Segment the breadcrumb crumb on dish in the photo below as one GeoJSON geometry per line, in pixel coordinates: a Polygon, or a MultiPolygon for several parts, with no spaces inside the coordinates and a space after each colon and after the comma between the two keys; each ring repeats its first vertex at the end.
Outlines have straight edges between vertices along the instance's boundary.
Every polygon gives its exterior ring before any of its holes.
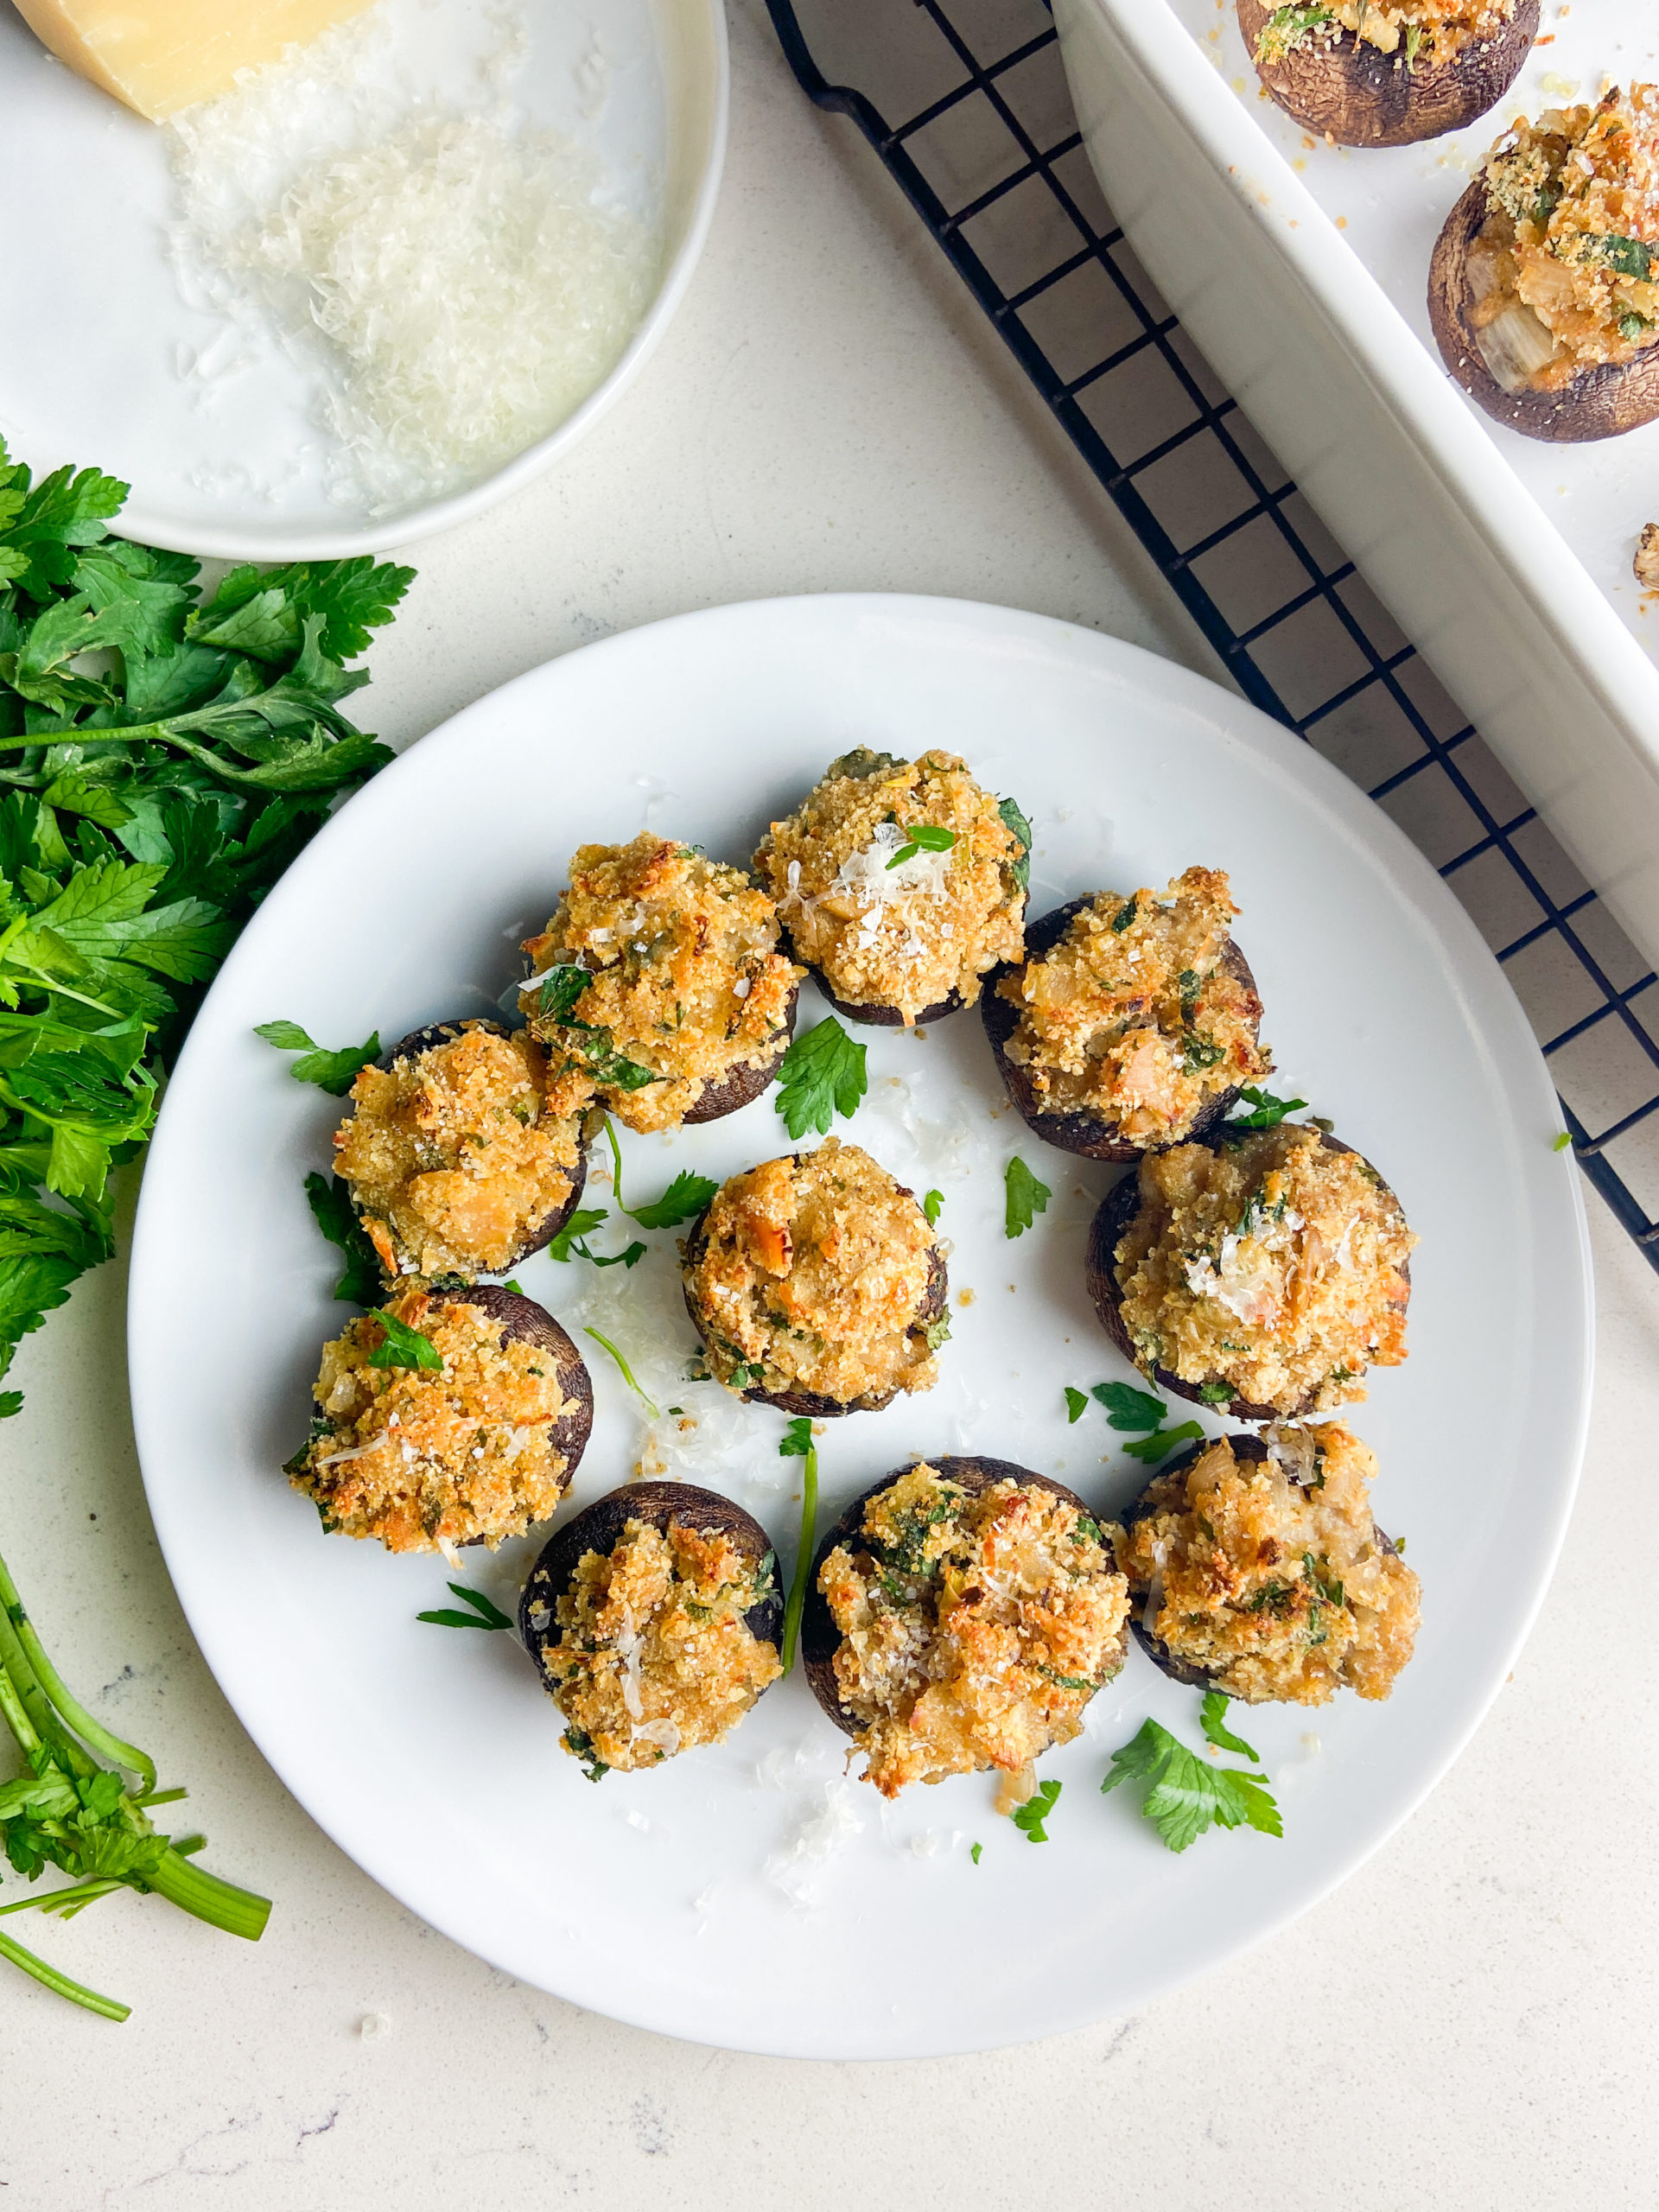
{"type": "Polygon", "coordinates": [[[861,748],[835,760],[795,813],[772,823],[753,857],[757,874],[775,899],[796,952],[821,978],[837,1006],[852,1018],[912,1026],[977,999],[982,977],[995,964],[1020,957],[1027,845],[1008,819],[1011,806],[982,789],[956,755],[931,749],[910,763],[861,748]]]}
{"type": "Polygon", "coordinates": [[[1371,1700],[1387,1698],[1412,1654],[1420,1617],[1420,1581],[1373,1522],[1370,1491],[1376,1470],[1373,1453],[1343,1424],[1270,1429],[1265,1443],[1253,1437],[1224,1438],[1197,1446],[1152,1480],[1131,1510],[1118,1554],[1135,1599],[1136,1631],[1159,1663],[1183,1681],[1203,1680],[1242,1701],[1323,1705],[1344,1687],[1371,1700]]]}
{"type": "Polygon", "coordinates": [[[377,1539],[391,1552],[446,1551],[480,1541],[492,1548],[552,1516],[570,1480],[591,1421],[591,1391],[585,1368],[569,1338],[538,1306],[494,1287],[469,1294],[409,1278],[389,1294],[385,1312],[425,1338],[441,1363],[440,1368],[372,1365],[389,1333],[375,1314],[357,1317],[322,1351],[312,1438],[287,1465],[294,1485],[315,1502],[326,1530],[377,1539]]]}
{"type": "Polygon", "coordinates": [[[1659,592],[1659,523],[1649,523],[1642,530],[1632,566],[1636,579],[1646,590],[1659,592]]]}
{"type": "Polygon", "coordinates": [[[772,899],[737,868],[711,861],[690,846],[644,831],[626,846],[583,845],[571,859],[569,886],[545,931],[524,942],[533,972],[519,1000],[528,1024],[550,1051],[552,1096],[559,1111],[575,1114],[594,1099],[636,1131],[659,1131],[731,1110],[764,1090],[788,1045],[801,971],[779,948],[779,924],[772,899]],[[575,971],[585,971],[591,980],[571,988],[575,971]]]}
{"type": "Polygon", "coordinates": [[[1113,1558],[1111,1538],[1069,1493],[1005,1462],[944,1459],[937,1467],[924,1461],[881,1486],[840,1523],[814,1579],[829,1618],[804,1644],[816,1693],[868,1759],[864,1778],[889,1798],[912,1783],[990,1769],[1018,1776],[1047,1749],[1077,1737],[1089,1699],[1119,1671],[1125,1657],[1128,1588],[1113,1558]]]}

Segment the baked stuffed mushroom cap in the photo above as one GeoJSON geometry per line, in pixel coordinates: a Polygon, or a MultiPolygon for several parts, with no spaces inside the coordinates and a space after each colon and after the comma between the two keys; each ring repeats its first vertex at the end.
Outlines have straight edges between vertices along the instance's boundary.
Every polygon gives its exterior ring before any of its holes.
{"type": "Polygon", "coordinates": [[[1077,1737],[1089,1699],[1120,1671],[1127,1654],[1128,1584],[1115,1563],[1110,1540],[1075,1494],[1046,1477],[1000,1459],[945,1457],[890,1472],[864,1491],[843,1513],[817,1549],[802,1619],[801,1650],[810,1684],[824,1711],[867,1756],[865,1777],[889,1798],[912,1783],[995,1768],[1017,1776],[1050,1747],[1077,1737]]]}
{"type": "Polygon", "coordinates": [[[658,1131],[718,1118],[747,1103],[766,1089],[789,1046],[802,971],[779,949],[779,923],[772,899],[739,869],[710,860],[694,848],[645,832],[624,846],[585,845],[571,859],[568,887],[545,931],[524,944],[533,969],[519,1001],[530,1029],[549,1050],[552,1094],[562,1110],[574,1112],[594,1100],[636,1131],[658,1131]]]}
{"type": "Polygon", "coordinates": [[[556,1236],[579,1201],[586,1174],[586,1147],[580,1116],[558,1113],[550,1101],[547,1058],[535,1039],[490,1020],[464,1019],[428,1026],[404,1038],[356,1076],[346,1118],[334,1134],[335,1166],[386,1274],[474,1276],[506,1272],[556,1236]]]}
{"type": "Polygon", "coordinates": [[[1257,1043],[1262,1008],[1250,969],[1228,931],[1234,909],[1225,874],[1193,867],[1169,884],[1166,892],[1103,893],[1071,900],[1027,929],[1025,960],[994,970],[981,1004],[984,1027],[1010,1099],[1038,1136],[1065,1151],[1104,1160],[1134,1160],[1147,1151],[1203,1136],[1224,1117],[1241,1088],[1271,1071],[1272,1058],[1257,1043]]]}
{"type": "Polygon", "coordinates": [[[1372,1519],[1370,1495],[1376,1465],[1371,1452],[1340,1422],[1214,1439],[1191,1446],[1152,1479],[1129,1510],[1116,1557],[1130,1584],[1133,1632],[1150,1657],[1171,1677],[1251,1703],[1325,1704],[1344,1687],[1370,1700],[1386,1699],[1412,1655],[1420,1613],[1420,1581],[1372,1519]]]}
{"type": "Polygon", "coordinates": [[[998,963],[1019,957],[1028,877],[1030,830],[1016,804],[984,791],[957,757],[933,749],[910,763],[860,747],[834,761],[796,812],[772,824],[753,857],[756,873],[772,893],[797,956],[810,969],[838,1012],[855,1022],[909,1027],[939,1018],[978,998],[982,977],[998,963]]]}
{"type": "Polygon", "coordinates": [[[1547,111],[1535,123],[1519,122],[1498,143],[1449,217],[1434,249],[1429,283],[1430,318],[1445,363],[1461,387],[1494,419],[1541,442],[1592,442],[1618,435],[1659,418],[1659,87],[1637,85],[1627,95],[1612,89],[1598,105],[1547,111]]]}
{"type": "Polygon", "coordinates": [[[830,1136],[814,1152],[787,1154],[730,1178],[694,1225],[683,1247],[684,1296],[713,1376],[741,1396],[817,1418],[880,1408],[904,1391],[927,1391],[938,1378],[937,1349],[949,1337],[947,1274],[941,1240],[912,1192],[860,1147],[830,1136]]]}
{"type": "Polygon", "coordinates": [[[1271,0],[1237,0],[1240,28],[1263,85],[1275,102],[1307,130],[1353,147],[1387,148],[1431,139],[1468,125],[1497,104],[1521,71],[1540,29],[1540,0],[1321,0],[1284,5],[1271,0]]]}
{"type": "Polygon", "coordinates": [[[773,1549],[762,1525],[732,1501],[704,1489],[671,1481],[627,1484],[584,1509],[550,1539],[529,1576],[518,1607],[521,1635],[566,1723],[563,1742],[596,1781],[604,1771],[650,1769],[685,1751],[726,1738],[782,1671],[779,1656],[784,1611],[773,1549]]]}
{"type": "Polygon", "coordinates": [[[1164,1389],[1248,1421],[1299,1418],[1363,1399],[1367,1369],[1403,1362],[1410,1254],[1416,1243],[1394,1193],[1360,1154],[1310,1125],[1288,1123],[1209,1145],[1192,1143],[1147,1159],[1103,1200],[1090,1230],[1088,1285],[1106,1332],[1142,1373],[1164,1389]]]}
{"type": "Polygon", "coordinates": [[[588,1370],[569,1336],[539,1304],[499,1287],[436,1284],[410,1278],[391,1289],[384,1313],[359,1317],[323,1349],[311,1438],[286,1465],[294,1485],[315,1502],[326,1530],[378,1540],[390,1552],[442,1551],[478,1541],[494,1547],[552,1516],[569,1485],[592,1430],[593,1394],[588,1370]]]}

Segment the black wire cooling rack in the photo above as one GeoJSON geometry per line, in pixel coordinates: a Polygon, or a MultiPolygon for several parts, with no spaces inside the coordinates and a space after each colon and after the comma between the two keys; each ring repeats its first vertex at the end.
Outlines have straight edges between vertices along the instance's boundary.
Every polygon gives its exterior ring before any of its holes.
{"type": "Polygon", "coordinates": [[[787,60],[812,101],[855,124],[1246,696],[1338,763],[1404,827],[1458,893],[1509,974],[1553,1069],[1573,1145],[1585,1173],[1656,1269],[1659,1263],[1659,981],[1279,467],[1149,283],[1099,193],[1076,125],[1053,28],[1039,0],[766,0],[787,60]]]}

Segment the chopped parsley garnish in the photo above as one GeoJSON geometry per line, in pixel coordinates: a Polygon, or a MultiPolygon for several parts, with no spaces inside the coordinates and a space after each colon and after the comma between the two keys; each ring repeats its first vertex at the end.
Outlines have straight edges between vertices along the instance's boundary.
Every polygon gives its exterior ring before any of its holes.
{"type": "Polygon", "coordinates": [[[562,1025],[569,1020],[575,1004],[594,981],[594,972],[578,964],[558,964],[544,973],[540,987],[539,1014],[544,1019],[562,1025]]]}
{"type": "Polygon", "coordinates": [[[949,830],[925,823],[906,824],[904,832],[906,842],[893,855],[887,863],[887,868],[890,871],[912,858],[920,851],[942,852],[951,850],[957,842],[957,833],[949,830]]]}
{"type": "Polygon", "coordinates": [[[976,1866],[980,1864],[983,1847],[981,1842],[976,1841],[972,1844],[969,1855],[972,1863],[976,1866]]]}
{"type": "Polygon", "coordinates": [[[944,1203],[944,1194],[938,1189],[932,1189],[927,1192],[923,1201],[923,1212],[931,1227],[936,1225],[944,1203]]]}
{"type": "Polygon", "coordinates": [[[1184,1027],[1191,1029],[1200,986],[1200,978],[1196,971],[1189,969],[1180,971],[1178,980],[1180,1011],[1184,1027]]]}
{"type": "Polygon", "coordinates": [[[1028,890],[1033,837],[1029,822],[1013,798],[1003,798],[999,804],[998,813],[1004,825],[1019,842],[1021,849],[1017,859],[1006,864],[1020,890],[1028,890]]]}
{"type": "Polygon", "coordinates": [[[1101,1789],[1106,1794],[1128,1780],[1142,1780],[1150,1784],[1141,1808],[1170,1851],[1183,1852],[1212,1825],[1229,1829],[1247,1825],[1267,1835],[1282,1836],[1281,1821],[1265,1776],[1210,1765],[1153,1719],[1147,1719],[1132,1740],[1116,1752],[1101,1789]]]}
{"type": "Polygon", "coordinates": [[[1065,1386],[1064,1395],[1068,1411],[1068,1424],[1075,1424],[1087,1408],[1089,1401],[1086,1394],[1072,1386],[1065,1386]]]}
{"type": "Polygon", "coordinates": [[[1095,1386],[1091,1394],[1107,1411],[1109,1426],[1116,1431],[1128,1433],[1157,1429],[1167,1414],[1167,1406],[1157,1397],[1125,1383],[1112,1382],[1095,1386]]]}
{"type": "Polygon", "coordinates": [[[1404,38],[1406,65],[1408,73],[1414,69],[1424,36],[1424,26],[1414,23],[1406,26],[1404,38]]]}
{"type": "Polygon", "coordinates": [[[1115,933],[1124,933],[1136,918],[1138,897],[1132,895],[1113,918],[1110,926],[1115,933]]]}
{"type": "Polygon", "coordinates": [[[442,1372],[444,1363],[441,1354],[427,1336],[382,1309],[371,1309],[368,1318],[379,1323],[384,1332],[383,1341],[369,1353],[366,1364],[378,1369],[397,1369],[442,1372]]]}
{"type": "Polygon", "coordinates": [[[1639,238],[1617,234],[1585,233],[1580,243],[1579,259],[1605,267],[1621,275],[1643,282],[1649,281],[1659,262],[1659,246],[1651,246],[1639,238]]]}
{"type": "Polygon", "coordinates": [[[1649,319],[1632,310],[1620,317],[1618,327],[1622,338],[1628,343],[1637,343],[1653,325],[1649,319]]]}
{"type": "Polygon", "coordinates": [[[592,1783],[599,1783],[611,1770],[596,1754],[591,1738],[571,1724],[565,1729],[563,1740],[577,1759],[586,1777],[592,1783]]]}
{"type": "Polygon", "coordinates": [[[1161,1429],[1152,1434],[1125,1441],[1122,1448],[1126,1453],[1149,1465],[1160,1462],[1178,1446],[1202,1437],[1203,1432],[1197,1421],[1190,1421],[1168,1429],[1161,1429]]]}
{"type": "Polygon", "coordinates": [[[620,1351],[610,1339],[590,1325],[584,1329],[608,1354],[629,1387],[641,1401],[653,1420],[659,1418],[660,1409],[636,1379],[628,1361],[620,1351]]]}
{"type": "Polygon", "coordinates": [[[658,1199],[639,1208],[622,1209],[644,1228],[653,1230],[677,1225],[698,1215],[709,1205],[719,1185],[711,1179],[681,1170],[658,1199]]]}
{"type": "Polygon", "coordinates": [[[1561,1131],[1554,1141],[1553,1149],[1558,1153],[1567,1150],[1571,1145],[1573,1141],[1570,1132],[1561,1131]]]}
{"type": "Polygon", "coordinates": [[[1224,1047],[1193,1032],[1187,1031],[1182,1039],[1184,1062],[1188,1071],[1202,1071],[1216,1065],[1224,1056],[1224,1047]]]}
{"type": "Polygon", "coordinates": [[[804,1459],[803,1495],[797,1560],[785,1607],[783,1647],[779,1659],[785,1676],[792,1668],[810,1572],[816,1532],[818,1467],[810,1418],[800,1416],[791,1420],[778,1448],[781,1458],[799,1457],[804,1459]]]}
{"type": "Polygon", "coordinates": [[[1021,1158],[1015,1154],[1008,1162],[1005,1171],[1005,1237],[1013,1241],[1032,1228],[1035,1216],[1046,1211],[1052,1192],[1035,1176],[1021,1158]]]}
{"type": "Polygon", "coordinates": [[[578,1257],[601,1268],[620,1264],[631,1269],[646,1253],[646,1246],[635,1239],[620,1253],[606,1255],[594,1254],[586,1241],[588,1235],[608,1218],[606,1208],[582,1208],[572,1213],[563,1230],[550,1241],[547,1248],[550,1256],[562,1263],[578,1257]]]}
{"type": "Polygon", "coordinates": [[[504,1612],[483,1592],[450,1581],[447,1586],[468,1610],[446,1608],[417,1612],[417,1621],[454,1628],[467,1628],[489,1631],[510,1630],[513,1625],[511,1618],[504,1612]]]}
{"type": "Polygon", "coordinates": [[[1234,1114],[1224,1123],[1221,1134],[1265,1129],[1278,1126],[1292,1113],[1305,1108],[1307,1102],[1299,1097],[1285,1099],[1255,1086],[1242,1086],[1240,1096],[1255,1109],[1247,1115],[1234,1114]]]}
{"type": "Polygon", "coordinates": [[[616,1052],[609,1029],[599,1028],[580,1040],[579,1048],[597,1084],[632,1092],[659,1079],[653,1071],[616,1052]]]}
{"type": "Polygon", "coordinates": [[[1226,1694],[1213,1688],[1205,1694],[1201,1709],[1201,1726],[1206,1740],[1217,1748],[1243,1758],[1256,1765],[1260,1764],[1260,1755],[1244,1740],[1230,1732],[1225,1725],[1224,1717],[1230,1700],[1226,1694]]]}
{"type": "Polygon", "coordinates": [[[1313,31],[1333,21],[1328,6],[1311,3],[1280,6],[1268,16],[1257,40],[1255,59],[1260,63],[1276,64],[1283,61],[1291,52],[1306,42],[1313,31]]]}
{"type": "Polygon", "coordinates": [[[925,1331],[925,1338],[930,1351],[937,1351],[950,1339],[951,1333],[950,1323],[948,1314],[943,1314],[927,1325],[925,1331]]]}
{"type": "Polygon", "coordinates": [[[1230,1404],[1236,1394],[1233,1385],[1222,1382],[1212,1382],[1199,1385],[1198,1394],[1201,1402],[1216,1406],[1230,1404]]]}
{"type": "Polygon", "coordinates": [[[1039,1784],[1032,1796],[1013,1811],[1011,1817],[1014,1823],[1032,1842],[1041,1843],[1049,1840],[1044,1823],[1059,1798],[1063,1785],[1058,1779],[1048,1779],[1039,1784]]]}
{"type": "Polygon", "coordinates": [[[346,1263],[333,1291],[335,1299],[369,1307],[382,1291],[382,1277],[378,1259],[352,1205],[348,1185],[337,1177],[325,1178],[321,1173],[308,1173],[304,1185],[308,1201],[322,1236],[341,1251],[346,1263]]]}
{"type": "Polygon", "coordinates": [[[809,1128],[827,1135],[836,1114],[850,1118],[867,1091],[866,1046],[854,1041],[833,1015],[793,1041],[780,1065],[775,1104],[791,1137],[798,1140],[809,1128]]]}
{"type": "Polygon", "coordinates": [[[380,1049],[378,1031],[361,1046],[333,1051],[318,1046],[303,1028],[293,1021],[277,1020],[257,1027],[254,1033],[280,1050],[302,1054],[287,1071],[294,1080],[314,1084],[333,1096],[345,1096],[361,1068],[378,1056],[380,1049]]]}

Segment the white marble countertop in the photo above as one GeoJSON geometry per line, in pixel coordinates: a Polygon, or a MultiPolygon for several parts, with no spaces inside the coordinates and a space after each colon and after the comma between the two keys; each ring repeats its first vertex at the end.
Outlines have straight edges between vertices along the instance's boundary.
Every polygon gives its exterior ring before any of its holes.
{"type": "MultiPolygon", "coordinates": [[[[188,1779],[215,1866],[276,1900],[266,1939],[245,1948],[154,1902],[119,1898],[38,1939],[73,1972],[135,2004],[123,2029],[76,2012],[7,1969],[0,1978],[0,2211],[332,2212],[401,2201],[423,2212],[514,2196],[690,2211],[774,2190],[804,2211],[1006,2204],[1376,2209],[1650,2205],[1659,2133],[1652,2056],[1659,1928],[1653,1909],[1659,1792],[1645,1741],[1659,1678],[1643,1630],[1659,1520],[1650,1454],[1659,1414],[1659,1283],[1591,1199],[1601,1309],[1596,1413],[1583,1494],[1554,1588],[1508,1692],[1447,1782],[1356,1879],[1272,1944],[1141,2014],[1033,2049],[906,2067],[786,2064],[675,2044],[588,2016],[493,1971],[423,1927],[345,1859],[289,1798],[243,1735],[194,1649],[154,1544],[131,1444],[125,1393],[121,1262],[89,1276],[15,1363],[26,1410],[0,1428],[6,1552],[53,1648],[101,1713],[188,1779]],[[1613,1663],[1594,1662],[1584,1628],[1615,1635],[1613,1663]]],[[[421,576],[395,629],[376,645],[371,721],[400,745],[508,677],[597,635],[690,607],[785,592],[887,587],[1007,601],[1096,626],[1207,668],[1184,618],[880,175],[798,96],[755,0],[735,8],[733,149],[710,247],[686,308],[640,384],[557,474],[480,523],[415,550],[421,576]]]]}

